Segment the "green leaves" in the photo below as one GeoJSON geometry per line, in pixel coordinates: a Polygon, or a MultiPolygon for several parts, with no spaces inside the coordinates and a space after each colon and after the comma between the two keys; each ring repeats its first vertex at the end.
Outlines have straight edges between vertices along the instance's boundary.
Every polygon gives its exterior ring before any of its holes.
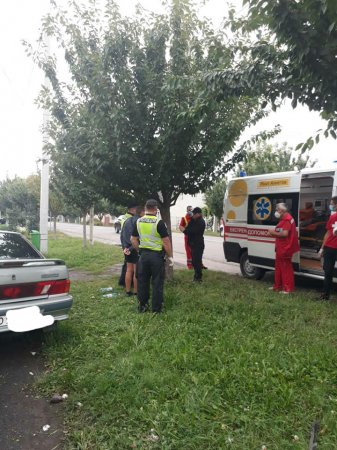
{"type": "Polygon", "coordinates": [[[310,161],[310,157],[309,154],[303,155],[305,145],[307,151],[313,143],[300,144],[296,148],[296,153],[294,154],[293,149],[285,143],[281,146],[268,144],[264,141],[259,141],[256,146],[246,151],[242,161],[238,166],[236,172],[236,176],[239,176],[240,171],[243,170],[249,175],[257,175],[265,173],[271,173],[298,170],[308,167],[313,167],[316,161],[310,161]],[[299,148],[303,151],[298,152],[299,148]]]}
{"type": "Polygon", "coordinates": [[[10,229],[16,230],[16,226],[23,226],[30,230],[38,227],[39,217],[40,184],[40,176],[32,175],[25,179],[17,177],[0,182],[0,208],[2,214],[6,214],[9,224],[10,229]]]}
{"type": "MultiPolygon", "coordinates": [[[[135,17],[126,19],[121,16],[115,4],[107,4],[105,22],[98,21],[99,13],[93,5],[86,9],[73,3],[76,21],[72,22],[71,15],[57,10],[44,24],[58,39],[68,65],[72,81],[65,83],[60,80],[55,65],[46,64],[42,57],[38,61],[52,82],[53,93],[46,102],[47,92],[42,99],[52,113],[51,131],[55,144],[50,150],[55,178],[65,194],[81,207],[90,205],[102,196],[116,202],[122,202],[126,195],[131,195],[142,201],[149,197],[157,198],[163,210],[173,204],[181,193],[193,194],[209,186],[209,179],[215,171],[224,169],[224,155],[232,150],[244,127],[258,119],[259,102],[246,95],[239,99],[227,92],[220,97],[216,91],[206,89],[205,75],[220,64],[222,73],[230,73],[230,89],[238,93],[237,83],[242,77],[236,71],[231,47],[227,44],[224,31],[215,32],[207,21],[201,21],[197,16],[193,2],[186,0],[172,0],[166,13],[161,15],[151,14],[139,9],[135,17]]],[[[242,80],[242,90],[253,85],[256,70],[252,64],[249,76],[242,80]]]]}

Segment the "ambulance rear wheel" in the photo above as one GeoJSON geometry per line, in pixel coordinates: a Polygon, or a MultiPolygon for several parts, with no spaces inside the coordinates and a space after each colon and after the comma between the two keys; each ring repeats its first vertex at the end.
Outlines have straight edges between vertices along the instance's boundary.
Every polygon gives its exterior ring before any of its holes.
{"type": "Polygon", "coordinates": [[[246,278],[259,280],[263,278],[265,271],[264,269],[258,268],[253,266],[249,263],[248,254],[247,252],[243,252],[240,258],[240,268],[242,275],[246,278]]]}

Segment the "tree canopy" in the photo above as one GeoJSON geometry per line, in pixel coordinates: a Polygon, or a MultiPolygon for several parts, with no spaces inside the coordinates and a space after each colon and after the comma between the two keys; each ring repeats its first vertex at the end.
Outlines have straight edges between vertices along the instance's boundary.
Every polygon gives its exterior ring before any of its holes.
{"type": "Polygon", "coordinates": [[[220,219],[223,214],[223,210],[224,196],[226,190],[227,184],[227,179],[222,179],[224,180],[217,181],[210,189],[206,190],[204,198],[206,204],[211,214],[215,216],[216,218],[220,219]]]}
{"type": "Polygon", "coordinates": [[[270,173],[298,170],[310,167],[313,167],[316,161],[311,161],[309,154],[304,155],[298,152],[294,152],[292,148],[286,143],[273,145],[266,142],[261,142],[256,145],[255,149],[245,153],[242,162],[238,164],[237,168],[235,172],[235,176],[240,176],[240,172],[243,171],[249,176],[270,173]]]}
{"type": "Polygon", "coordinates": [[[205,89],[203,74],[215,68],[234,69],[232,50],[226,46],[225,31],[215,32],[208,22],[199,20],[191,0],[172,0],[163,14],[147,13],[139,7],[135,18],[122,18],[115,1],[108,0],[104,11],[100,11],[93,2],[88,10],[74,3],[73,16],[58,9],[43,21],[44,31],[57,38],[69,68],[72,82],[62,82],[59,76],[55,59],[35,53],[35,57],[51,81],[52,93],[48,96],[45,90],[40,97],[41,104],[52,112],[51,133],[55,144],[49,148],[55,172],[64,179],[70,176],[92,193],[120,203],[123,196],[130,196],[142,200],[152,196],[158,200],[163,218],[170,224],[169,209],[181,194],[194,194],[209,187],[213,178],[225,172],[225,158],[233,149],[243,129],[261,118],[260,101],[254,96],[231,97],[220,101],[217,92],[205,89]]]}
{"type": "MultiPolygon", "coordinates": [[[[307,106],[312,110],[320,112],[323,118],[328,120],[324,135],[336,138],[337,120],[337,81],[335,75],[337,67],[337,5],[335,1],[323,0],[302,1],[296,0],[244,0],[249,8],[248,18],[239,19],[232,13],[230,24],[235,35],[233,51],[236,56],[237,64],[234,69],[221,69],[211,72],[207,78],[213,89],[217,90],[221,99],[234,95],[258,95],[264,98],[264,104],[271,104],[275,110],[283,99],[290,98],[293,108],[299,103],[307,106]]],[[[314,138],[309,138],[302,148],[303,152],[314,145],[314,138]]],[[[320,133],[315,138],[318,143],[320,133]]]]}
{"type": "Polygon", "coordinates": [[[39,219],[39,206],[40,184],[40,177],[37,175],[32,175],[25,179],[17,177],[0,181],[0,209],[3,215],[7,217],[9,228],[15,231],[17,226],[27,227],[28,231],[38,227],[39,219]]]}

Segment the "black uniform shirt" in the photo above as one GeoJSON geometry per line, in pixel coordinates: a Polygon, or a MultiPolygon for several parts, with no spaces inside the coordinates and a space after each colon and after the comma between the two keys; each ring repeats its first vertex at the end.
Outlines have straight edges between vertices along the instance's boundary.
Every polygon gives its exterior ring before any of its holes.
{"type": "Polygon", "coordinates": [[[203,218],[202,217],[195,219],[192,217],[190,221],[185,229],[184,233],[188,236],[188,241],[189,245],[199,245],[203,246],[204,244],[204,240],[205,222],[203,218]]]}

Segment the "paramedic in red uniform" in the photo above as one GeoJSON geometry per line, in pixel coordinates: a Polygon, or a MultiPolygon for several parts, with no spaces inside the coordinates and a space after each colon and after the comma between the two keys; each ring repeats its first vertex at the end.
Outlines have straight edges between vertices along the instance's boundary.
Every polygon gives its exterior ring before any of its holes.
{"type": "MultiPolygon", "coordinates": [[[[190,221],[193,214],[192,211],[192,206],[187,206],[187,210],[186,215],[182,217],[179,226],[180,231],[183,232],[187,226],[190,221]]],[[[188,237],[186,234],[184,235],[185,249],[187,261],[187,266],[188,270],[193,268],[192,261],[192,256],[190,247],[188,244],[188,237]]]]}
{"type": "Polygon", "coordinates": [[[337,208],[337,195],[331,199],[330,206],[331,215],[326,225],[326,233],[323,239],[322,246],[318,254],[322,257],[323,255],[323,269],[325,274],[324,279],[323,292],[320,297],[320,300],[329,300],[332,285],[333,275],[336,259],[337,261],[337,230],[337,208]]]}
{"type": "Polygon", "coordinates": [[[286,204],[282,203],[278,203],[276,207],[275,217],[280,220],[275,229],[269,231],[269,235],[276,238],[275,241],[275,250],[276,254],[275,263],[275,276],[273,290],[286,294],[288,294],[294,291],[294,273],[292,263],[292,255],[300,250],[295,221],[291,215],[288,212],[286,204]]]}

